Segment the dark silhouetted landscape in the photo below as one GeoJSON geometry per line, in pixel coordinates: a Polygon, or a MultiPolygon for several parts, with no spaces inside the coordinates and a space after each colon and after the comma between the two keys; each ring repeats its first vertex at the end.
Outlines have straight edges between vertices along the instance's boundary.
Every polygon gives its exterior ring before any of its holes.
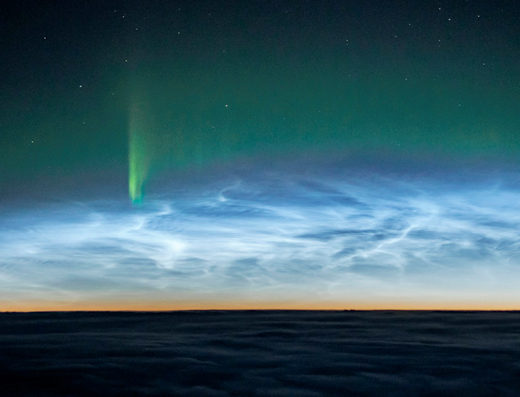
{"type": "Polygon", "coordinates": [[[186,311],[182,312],[94,312],[6,313],[0,314],[0,369],[1,395],[127,395],[225,396],[230,395],[285,396],[366,395],[450,395],[464,396],[495,395],[515,396],[520,390],[520,312],[372,311],[186,311]]]}

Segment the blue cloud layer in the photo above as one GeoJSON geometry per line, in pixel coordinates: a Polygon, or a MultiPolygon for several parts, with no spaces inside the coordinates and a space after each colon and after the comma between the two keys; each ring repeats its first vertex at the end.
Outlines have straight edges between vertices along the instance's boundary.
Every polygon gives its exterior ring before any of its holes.
{"type": "Polygon", "coordinates": [[[90,201],[41,206],[30,210],[4,209],[0,223],[0,300],[5,301],[51,299],[72,302],[93,299],[166,299],[176,301],[318,302],[345,302],[345,306],[366,302],[390,302],[447,304],[451,302],[502,305],[520,302],[520,293],[515,292],[515,281],[520,274],[520,191],[510,184],[448,184],[438,180],[408,180],[378,177],[367,179],[348,177],[277,177],[247,178],[213,184],[211,188],[186,190],[174,196],[167,193],[150,198],[144,207],[130,208],[118,201],[90,201]]]}

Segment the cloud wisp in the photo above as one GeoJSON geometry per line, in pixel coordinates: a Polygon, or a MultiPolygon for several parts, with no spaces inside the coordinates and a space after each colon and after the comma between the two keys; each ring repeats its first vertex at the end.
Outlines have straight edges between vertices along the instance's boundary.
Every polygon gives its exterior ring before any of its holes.
{"type": "Polygon", "coordinates": [[[505,186],[473,185],[448,186],[438,181],[399,181],[386,178],[370,179],[309,178],[240,179],[215,185],[202,191],[188,191],[175,196],[166,194],[153,197],[142,207],[130,208],[117,202],[105,201],[76,202],[21,211],[11,210],[3,214],[0,231],[0,283],[3,302],[52,298],[61,301],[115,300],[131,296],[150,301],[161,300],[197,302],[299,302],[303,305],[329,302],[383,306],[387,303],[446,305],[450,302],[488,306],[519,302],[512,280],[520,274],[520,241],[518,237],[520,218],[520,191],[505,186]]]}

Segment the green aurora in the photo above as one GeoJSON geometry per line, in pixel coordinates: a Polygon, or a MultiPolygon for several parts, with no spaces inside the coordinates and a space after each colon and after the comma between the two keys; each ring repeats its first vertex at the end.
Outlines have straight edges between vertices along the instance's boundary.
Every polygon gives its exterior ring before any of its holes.
{"type": "Polygon", "coordinates": [[[43,4],[38,38],[33,35],[33,27],[16,20],[5,21],[6,34],[20,32],[17,39],[5,43],[5,57],[11,59],[0,95],[3,106],[0,110],[0,144],[3,149],[0,171],[3,186],[32,185],[46,175],[76,179],[78,175],[93,175],[97,178],[113,173],[127,180],[131,202],[141,202],[147,185],[162,173],[215,166],[250,157],[290,159],[308,154],[350,156],[383,155],[396,160],[435,158],[440,162],[459,161],[488,162],[492,165],[518,164],[520,141],[517,137],[520,124],[520,72],[519,43],[513,11],[479,3],[474,12],[462,4],[451,9],[428,4],[402,16],[394,6],[381,4],[376,8],[356,2],[326,2],[308,15],[303,5],[294,4],[287,13],[277,6],[253,3],[248,7],[237,6],[224,12],[210,3],[150,6],[130,1],[126,7],[115,10],[98,4],[103,24],[84,24],[82,10],[68,9],[64,25],[57,26],[43,4]],[[19,56],[19,47],[31,52],[30,58],[19,56]]]}

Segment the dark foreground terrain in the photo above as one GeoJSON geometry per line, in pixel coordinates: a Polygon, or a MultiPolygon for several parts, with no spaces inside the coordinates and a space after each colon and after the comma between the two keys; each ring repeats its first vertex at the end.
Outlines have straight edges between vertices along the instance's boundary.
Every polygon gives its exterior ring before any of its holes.
{"type": "Polygon", "coordinates": [[[206,312],[138,313],[127,312],[111,313],[82,312],[78,313],[0,313],[0,395],[170,395],[215,396],[236,395],[285,396],[356,395],[520,395],[520,312],[371,312],[212,311],[206,312]]]}

